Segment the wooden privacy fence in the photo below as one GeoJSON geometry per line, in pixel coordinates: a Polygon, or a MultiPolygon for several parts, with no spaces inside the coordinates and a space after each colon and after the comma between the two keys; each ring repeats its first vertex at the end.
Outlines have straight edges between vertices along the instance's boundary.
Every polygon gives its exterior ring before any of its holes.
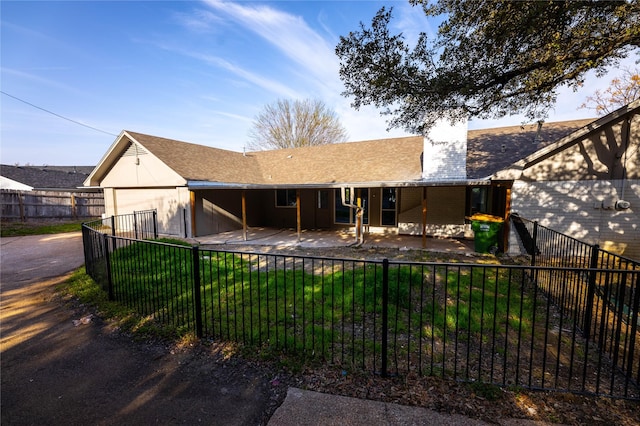
{"type": "Polygon", "coordinates": [[[100,217],[104,212],[104,197],[102,192],[49,191],[27,191],[1,190],[0,195],[1,219],[11,221],[25,221],[37,219],[79,219],[100,217]]]}

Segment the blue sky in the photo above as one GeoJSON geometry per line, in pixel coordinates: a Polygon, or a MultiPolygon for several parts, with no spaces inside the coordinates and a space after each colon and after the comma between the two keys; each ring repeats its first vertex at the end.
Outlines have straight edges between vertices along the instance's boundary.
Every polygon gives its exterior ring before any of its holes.
{"type": "MultiPolygon", "coordinates": [[[[338,73],[338,60],[333,51],[340,36],[358,28],[360,22],[367,24],[382,5],[393,5],[395,12],[394,26],[411,40],[419,31],[436,32],[437,23],[426,19],[419,9],[411,8],[407,1],[296,1],[222,2],[212,1],[82,1],[60,2],[1,1],[1,90],[10,96],[0,94],[1,120],[0,163],[5,164],[58,165],[95,165],[123,129],[238,151],[245,146],[253,119],[265,105],[280,99],[320,99],[337,113],[353,141],[405,135],[400,129],[387,133],[385,120],[374,109],[352,110],[348,100],[340,95],[343,89],[338,73]]],[[[576,110],[587,96],[608,86],[611,75],[598,79],[589,77],[582,92],[562,91],[560,102],[547,121],[586,118],[593,115],[589,110],[576,110]]],[[[492,127],[522,123],[521,116],[496,121],[472,122],[470,128],[492,127]]]]}

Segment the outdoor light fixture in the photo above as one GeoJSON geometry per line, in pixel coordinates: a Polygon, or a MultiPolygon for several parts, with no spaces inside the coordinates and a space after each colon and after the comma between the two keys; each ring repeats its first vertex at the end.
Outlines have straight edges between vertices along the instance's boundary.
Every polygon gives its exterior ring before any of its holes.
{"type": "Polygon", "coordinates": [[[625,210],[630,208],[631,207],[631,203],[629,201],[623,200],[618,200],[615,204],[615,209],[618,210],[625,210]]]}

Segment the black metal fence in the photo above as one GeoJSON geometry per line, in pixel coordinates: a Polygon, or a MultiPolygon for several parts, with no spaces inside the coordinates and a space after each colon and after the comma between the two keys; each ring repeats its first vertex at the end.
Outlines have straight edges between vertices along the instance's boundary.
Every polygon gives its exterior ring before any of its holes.
{"type": "Polygon", "coordinates": [[[640,262],[603,250],[597,245],[591,245],[540,225],[536,222],[515,216],[514,224],[523,243],[531,257],[531,265],[550,267],[563,267],[576,268],[575,272],[567,274],[560,279],[556,276],[543,272],[538,272],[535,279],[540,289],[544,291],[552,302],[563,309],[575,312],[579,328],[585,337],[595,342],[599,350],[607,354],[614,366],[640,382],[640,368],[634,364],[634,357],[638,357],[638,309],[640,294],[637,281],[637,274],[640,270],[640,262]],[[619,275],[599,275],[593,271],[598,270],[619,270],[619,275]]]}
{"type": "Polygon", "coordinates": [[[640,261],[631,259],[602,249],[596,244],[592,245],[538,224],[538,222],[527,219],[514,214],[511,218],[524,249],[531,257],[531,266],[558,266],[583,268],[619,269],[640,270],[640,261]]]}
{"type": "Polygon", "coordinates": [[[115,216],[109,216],[95,221],[84,223],[84,226],[104,234],[109,234],[113,236],[119,236],[128,238],[145,240],[146,239],[158,239],[157,214],[157,210],[145,210],[143,211],[134,211],[133,213],[115,216]]]}
{"type": "Polygon", "coordinates": [[[168,324],[201,336],[317,358],[346,369],[359,369],[386,375],[416,373],[469,381],[640,399],[640,348],[638,308],[640,291],[639,271],[583,268],[472,264],[414,263],[381,260],[357,260],[206,250],[195,247],[139,240],[98,232],[87,226],[83,227],[87,272],[108,292],[111,299],[119,301],[162,324],[168,324]],[[589,294],[576,290],[576,281],[586,275],[587,279],[607,286],[607,294],[631,293],[632,304],[625,310],[623,304],[593,303],[589,311],[589,294]],[[594,314],[585,329],[587,310],[594,314]]]}

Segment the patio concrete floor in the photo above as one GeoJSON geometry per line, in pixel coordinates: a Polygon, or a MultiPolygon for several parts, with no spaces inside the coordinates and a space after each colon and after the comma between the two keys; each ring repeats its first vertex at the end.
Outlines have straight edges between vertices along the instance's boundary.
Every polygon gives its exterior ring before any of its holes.
{"type": "MultiPolygon", "coordinates": [[[[248,238],[244,239],[242,229],[204,236],[196,237],[195,241],[202,245],[245,245],[283,247],[324,248],[353,246],[355,242],[355,235],[353,229],[347,230],[303,230],[299,239],[296,231],[291,229],[259,228],[250,228],[247,233],[248,238]]],[[[422,236],[416,236],[391,234],[365,233],[362,248],[397,248],[401,250],[421,250],[469,255],[475,253],[473,239],[463,239],[427,237],[426,242],[426,247],[422,247],[422,236]]]]}

